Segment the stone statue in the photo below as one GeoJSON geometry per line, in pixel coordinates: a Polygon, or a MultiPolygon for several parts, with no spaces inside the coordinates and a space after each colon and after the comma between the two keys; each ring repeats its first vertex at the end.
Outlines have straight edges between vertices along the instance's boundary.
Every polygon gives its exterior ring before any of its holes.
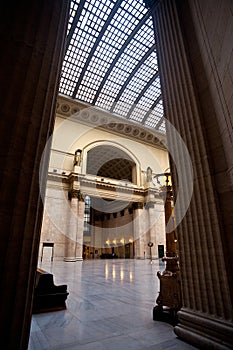
{"type": "Polygon", "coordinates": [[[147,171],[146,174],[147,178],[147,182],[151,182],[152,180],[152,169],[149,167],[147,167],[147,171]]]}
{"type": "Polygon", "coordinates": [[[74,164],[74,166],[80,166],[81,164],[81,156],[82,150],[79,149],[75,151],[74,164]]]}

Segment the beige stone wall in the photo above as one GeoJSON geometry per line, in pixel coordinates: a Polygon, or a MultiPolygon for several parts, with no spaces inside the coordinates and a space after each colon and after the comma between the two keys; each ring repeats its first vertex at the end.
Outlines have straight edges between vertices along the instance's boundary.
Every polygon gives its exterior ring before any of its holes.
{"type": "Polygon", "coordinates": [[[82,155],[83,159],[81,167],[81,173],[86,173],[87,152],[94,147],[101,145],[105,145],[114,146],[122,150],[127,154],[135,161],[137,169],[137,183],[139,186],[144,184],[146,180],[146,169],[150,166],[154,173],[160,173],[164,171],[169,167],[168,160],[168,154],[166,150],[160,148],[156,148],[148,144],[142,143],[120,135],[92,127],[70,119],[65,119],[60,116],[57,116],[56,120],[51,152],[49,170],[52,171],[56,169],[58,173],[62,173],[64,171],[68,173],[73,171],[74,152],[78,149],[82,149],[83,153],[82,155]]]}
{"type": "MultiPolygon", "coordinates": [[[[49,187],[53,184],[49,183],[46,190],[46,198],[43,219],[42,225],[40,242],[39,257],[41,257],[42,252],[42,248],[43,242],[55,242],[54,253],[54,257],[64,257],[65,253],[65,242],[66,234],[68,227],[67,219],[69,221],[68,202],[68,191],[66,191],[62,188],[57,187],[55,188],[49,187]]],[[[44,249],[43,254],[43,259],[51,259],[51,249],[44,249]]]]}
{"type": "MultiPolygon", "coordinates": [[[[148,209],[149,213],[149,219],[151,224],[150,229],[150,241],[154,244],[152,248],[152,257],[158,258],[158,245],[164,245],[164,250],[166,250],[165,234],[164,233],[166,232],[164,214],[164,208],[163,204],[154,204],[154,207],[148,209]]],[[[147,250],[148,252],[148,247],[147,250]]]]}

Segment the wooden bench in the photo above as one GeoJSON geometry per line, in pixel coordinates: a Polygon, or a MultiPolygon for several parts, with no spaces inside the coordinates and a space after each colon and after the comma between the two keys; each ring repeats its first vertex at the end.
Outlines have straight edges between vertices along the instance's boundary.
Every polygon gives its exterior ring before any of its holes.
{"type": "Polygon", "coordinates": [[[69,293],[67,291],[67,285],[61,285],[55,286],[53,279],[53,274],[41,269],[37,268],[36,275],[34,294],[33,301],[33,313],[47,312],[59,310],[66,309],[66,304],[65,302],[69,293]]]}

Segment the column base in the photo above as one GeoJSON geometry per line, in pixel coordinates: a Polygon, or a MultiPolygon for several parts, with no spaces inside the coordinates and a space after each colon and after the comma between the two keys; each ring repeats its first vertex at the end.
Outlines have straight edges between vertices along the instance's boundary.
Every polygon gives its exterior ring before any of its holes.
{"type": "Polygon", "coordinates": [[[153,321],[162,321],[171,324],[173,327],[177,325],[178,321],[177,312],[178,310],[172,308],[159,306],[160,305],[156,305],[153,309],[153,321]]]}
{"type": "Polygon", "coordinates": [[[81,257],[64,257],[63,261],[64,260],[66,262],[70,262],[83,261],[83,258],[81,257]]]}
{"type": "Polygon", "coordinates": [[[201,349],[208,349],[223,350],[232,349],[233,329],[233,324],[229,322],[219,319],[215,319],[210,316],[208,319],[206,315],[203,315],[182,309],[178,313],[179,323],[174,329],[175,334],[182,339],[196,346],[201,349]]]}

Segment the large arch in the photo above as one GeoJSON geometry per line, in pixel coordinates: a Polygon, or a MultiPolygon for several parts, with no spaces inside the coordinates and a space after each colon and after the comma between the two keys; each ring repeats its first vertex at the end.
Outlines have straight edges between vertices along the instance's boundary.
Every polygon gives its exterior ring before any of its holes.
{"type": "MultiPolygon", "coordinates": [[[[115,141],[101,141],[96,141],[89,144],[83,149],[83,159],[82,172],[86,174],[90,173],[98,176],[98,173],[101,169],[100,176],[105,170],[109,169],[112,160],[112,165],[114,164],[114,167],[118,165],[122,166],[122,170],[118,171],[119,177],[118,179],[120,180],[120,176],[122,173],[122,179],[127,180],[140,187],[141,183],[140,175],[141,165],[140,160],[126,147],[115,141]],[[91,160],[93,159],[92,155],[94,155],[95,151],[100,151],[102,157],[95,157],[95,164],[91,165],[91,160]],[[130,167],[132,171],[130,180],[123,176],[125,170],[129,175],[130,167]],[[113,161],[119,159],[119,163],[113,161]]],[[[105,177],[111,177],[110,175],[105,177]]]]}

